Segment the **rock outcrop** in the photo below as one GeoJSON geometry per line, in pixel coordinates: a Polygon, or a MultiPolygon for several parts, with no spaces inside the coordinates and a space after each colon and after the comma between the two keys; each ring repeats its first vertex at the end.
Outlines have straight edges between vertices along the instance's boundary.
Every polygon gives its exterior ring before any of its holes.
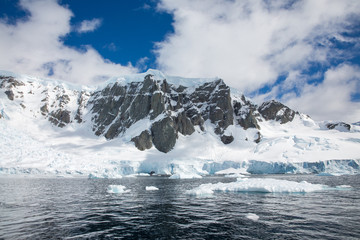
{"type": "Polygon", "coordinates": [[[236,140],[233,134],[227,128],[232,125],[240,125],[244,130],[251,129],[257,129],[257,135],[248,137],[258,143],[262,139],[260,121],[274,120],[284,124],[294,119],[296,112],[276,101],[265,102],[259,107],[241,94],[232,96],[229,88],[222,79],[191,85],[174,84],[164,79],[155,78],[152,74],[148,74],[141,80],[128,82],[114,81],[95,91],[69,89],[66,85],[57,82],[45,84],[29,81],[25,83],[13,77],[4,76],[0,77],[0,86],[3,92],[9,100],[34,114],[38,113],[40,117],[45,118],[55,126],[63,128],[70,124],[84,124],[92,129],[95,135],[104,137],[109,140],[127,135],[129,130],[136,124],[135,131],[131,129],[133,136],[131,140],[139,150],[143,151],[154,147],[160,151],[166,153],[172,150],[176,144],[179,134],[185,136],[208,131],[213,131],[224,144],[229,144],[236,140]],[[37,109],[28,109],[24,102],[24,94],[38,101],[37,109]]]}
{"type": "Polygon", "coordinates": [[[282,124],[289,122],[290,122],[294,119],[296,112],[283,104],[274,100],[269,101],[265,102],[258,108],[259,113],[262,115],[265,120],[274,120],[278,121],[282,124]]]}
{"type": "Polygon", "coordinates": [[[327,123],[326,126],[327,128],[331,130],[331,129],[335,129],[341,131],[350,131],[351,127],[351,125],[344,122],[339,122],[335,123],[327,123]]]}

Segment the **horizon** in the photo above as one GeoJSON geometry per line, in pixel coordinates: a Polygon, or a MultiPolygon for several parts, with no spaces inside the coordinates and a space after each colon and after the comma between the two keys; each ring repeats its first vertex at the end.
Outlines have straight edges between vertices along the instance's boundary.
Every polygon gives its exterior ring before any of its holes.
{"type": "Polygon", "coordinates": [[[58,1],[30,0],[14,1],[0,0],[0,49],[4,56],[0,62],[0,69],[12,72],[60,80],[76,84],[98,84],[114,76],[145,72],[149,69],[156,69],[169,76],[180,76],[186,78],[201,78],[218,77],[222,79],[231,87],[238,89],[256,102],[275,99],[294,109],[309,115],[315,120],[338,120],[352,123],[360,121],[360,25],[359,21],[360,1],[328,1],[318,2],[301,0],[293,1],[186,1],[109,1],[105,4],[94,1],[87,2],[64,0],[58,1]]]}

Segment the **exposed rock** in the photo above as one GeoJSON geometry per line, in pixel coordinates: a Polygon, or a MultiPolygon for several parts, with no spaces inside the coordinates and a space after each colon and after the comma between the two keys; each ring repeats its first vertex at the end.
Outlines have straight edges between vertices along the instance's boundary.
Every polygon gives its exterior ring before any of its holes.
{"type": "Polygon", "coordinates": [[[257,132],[255,136],[255,138],[254,142],[256,143],[260,143],[261,139],[262,141],[262,136],[260,132],[257,132]]]}
{"type": "Polygon", "coordinates": [[[177,137],[175,124],[174,123],[171,117],[166,117],[161,120],[154,123],[151,128],[152,137],[152,141],[155,147],[160,151],[166,153],[170,151],[175,145],[177,137]]]}
{"type": "Polygon", "coordinates": [[[234,138],[231,134],[231,136],[222,135],[221,137],[221,141],[225,144],[231,144],[229,143],[233,142],[234,138]]]}
{"type": "Polygon", "coordinates": [[[7,96],[9,100],[14,100],[14,94],[12,90],[9,90],[5,91],[5,93],[7,96]]]}
{"type": "Polygon", "coordinates": [[[49,113],[48,106],[48,104],[44,104],[40,109],[42,115],[45,116],[49,113]]]}
{"type": "Polygon", "coordinates": [[[231,103],[230,89],[227,85],[220,79],[213,82],[207,83],[200,86],[190,95],[190,99],[192,104],[191,107],[199,109],[191,112],[195,113],[190,115],[191,120],[195,114],[200,113],[202,117],[205,122],[208,118],[215,126],[215,133],[221,135],[228,126],[233,124],[233,109],[231,103]],[[204,109],[202,108],[204,105],[208,106],[204,109]]]}
{"type": "Polygon", "coordinates": [[[0,82],[1,80],[0,88],[7,88],[9,89],[15,87],[22,86],[26,85],[22,82],[17,80],[13,77],[9,76],[0,76],[0,82]]]}
{"type": "Polygon", "coordinates": [[[58,109],[57,111],[53,112],[50,113],[49,121],[53,123],[53,124],[59,126],[57,127],[62,127],[66,126],[66,124],[70,123],[70,111],[58,109]]]}
{"type": "Polygon", "coordinates": [[[185,112],[181,112],[175,119],[175,122],[176,130],[182,134],[185,135],[191,135],[195,130],[193,125],[190,119],[187,117],[186,116],[185,112]]]}
{"type": "Polygon", "coordinates": [[[249,128],[253,128],[260,129],[260,127],[256,118],[260,115],[257,111],[257,106],[248,100],[242,94],[241,101],[241,102],[234,100],[233,103],[234,113],[238,124],[244,128],[244,130],[248,129],[249,128]]]}
{"type": "Polygon", "coordinates": [[[274,120],[278,121],[282,124],[289,122],[293,120],[296,112],[292,110],[286,106],[281,103],[274,100],[270,100],[272,101],[264,102],[258,109],[259,113],[263,116],[265,120],[274,120]]]}
{"type": "Polygon", "coordinates": [[[151,98],[151,108],[150,119],[154,119],[164,111],[165,109],[163,96],[161,92],[157,92],[153,94],[151,98]]]}
{"type": "Polygon", "coordinates": [[[152,146],[152,138],[151,134],[148,130],[144,130],[146,131],[140,132],[142,133],[138,136],[131,139],[135,144],[135,145],[139,150],[144,151],[146,149],[150,149],[152,146]]]}
{"type": "Polygon", "coordinates": [[[330,123],[326,124],[326,127],[329,129],[336,129],[342,131],[350,131],[351,127],[350,124],[348,124],[343,122],[340,122],[336,123],[330,123]]]}

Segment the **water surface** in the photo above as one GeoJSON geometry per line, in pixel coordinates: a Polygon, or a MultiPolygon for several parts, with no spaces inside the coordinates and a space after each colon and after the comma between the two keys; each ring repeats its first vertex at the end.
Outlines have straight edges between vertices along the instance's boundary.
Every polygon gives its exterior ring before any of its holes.
{"type": "Polygon", "coordinates": [[[185,191],[206,183],[229,182],[236,179],[220,177],[208,177],[201,179],[172,180],[165,177],[145,177],[114,179],[66,179],[0,178],[0,239],[127,239],[291,239],[360,239],[360,176],[271,175],[250,177],[267,177],[290,180],[299,182],[305,180],[311,183],[318,183],[330,186],[350,185],[354,188],[345,191],[331,190],[301,194],[261,193],[231,193],[219,192],[210,197],[197,197],[186,195],[185,191]],[[107,187],[114,184],[125,185],[131,192],[120,194],[107,193],[107,187]],[[250,212],[260,217],[256,222],[246,217],[250,212]],[[156,186],[159,191],[146,191],[145,186],[156,186]]]}

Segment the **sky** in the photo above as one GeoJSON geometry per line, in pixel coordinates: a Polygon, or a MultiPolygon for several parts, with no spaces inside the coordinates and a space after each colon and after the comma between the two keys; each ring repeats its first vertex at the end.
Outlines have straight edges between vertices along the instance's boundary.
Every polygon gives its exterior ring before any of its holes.
{"type": "Polygon", "coordinates": [[[150,68],[157,69],[168,75],[197,78],[219,77],[223,79],[228,85],[239,90],[259,104],[266,100],[275,99],[300,112],[308,114],[315,120],[331,120],[351,122],[360,121],[360,1],[356,0],[172,0],[107,0],[103,1],[87,0],[0,0],[0,69],[20,73],[63,80],[74,83],[90,85],[99,83],[113,76],[142,72],[150,68]]]}

